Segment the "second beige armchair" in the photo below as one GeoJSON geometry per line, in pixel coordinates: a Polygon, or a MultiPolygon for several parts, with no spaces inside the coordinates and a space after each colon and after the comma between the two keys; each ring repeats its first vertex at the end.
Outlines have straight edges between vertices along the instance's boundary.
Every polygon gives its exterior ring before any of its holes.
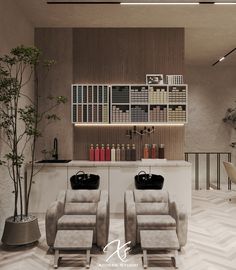
{"type": "Polygon", "coordinates": [[[126,242],[131,241],[132,247],[141,242],[140,241],[140,230],[176,230],[177,235],[179,242],[180,248],[186,244],[187,238],[187,225],[188,223],[187,214],[178,210],[175,202],[170,202],[168,191],[158,190],[136,190],[132,191],[130,190],[125,193],[124,213],[125,215],[125,234],[126,242]]]}

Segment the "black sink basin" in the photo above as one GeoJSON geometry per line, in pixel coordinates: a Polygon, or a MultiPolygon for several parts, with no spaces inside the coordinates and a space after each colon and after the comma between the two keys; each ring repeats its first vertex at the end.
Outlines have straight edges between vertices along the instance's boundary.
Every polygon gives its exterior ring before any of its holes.
{"type": "Polygon", "coordinates": [[[67,163],[71,161],[72,160],[41,160],[39,161],[35,162],[37,163],[67,163]]]}
{"type": "Polygon", "coordinates": [[[160,175],[150,174],[146,174],[145,172],[141,173],[141,171],[139,174],[135,176],[135,183],[136,189],[162,189],[164,181],[164,177],[160,175]]]}

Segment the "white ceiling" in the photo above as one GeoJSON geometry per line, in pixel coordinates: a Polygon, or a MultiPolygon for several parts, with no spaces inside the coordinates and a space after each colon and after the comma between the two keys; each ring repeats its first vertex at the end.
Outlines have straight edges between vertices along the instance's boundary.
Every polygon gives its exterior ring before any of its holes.
{"type": "MultiPolygon", "coordinates": [[[[184,27],[186,31],[185,34],[185,41],[186,63],[196,65],[210,65],[229,51],[236,47],[236,5],[226,5],[228,6],[216,5],[178,6],[138,6],[104,5],[47,5],[45,0],[14,0],[16,5],[22,10],[35,27],[184,27]]],[[[236,51],[231,56],[219,65],[236,65],[236,51]]]]}

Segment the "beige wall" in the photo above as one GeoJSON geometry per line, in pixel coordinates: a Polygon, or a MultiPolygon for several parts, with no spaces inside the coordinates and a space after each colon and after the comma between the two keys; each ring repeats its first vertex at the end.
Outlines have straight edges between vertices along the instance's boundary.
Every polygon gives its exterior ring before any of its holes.
{"type": "MultiPolygon", "coordinates": [[[[0,47],[0,55],[7,53],[9,53],[10,49],[17,46],[22,44],[27,45],[33,45],[34,41],[34,30],[31,24],[24,16],[17,7],[14,1],[10,0],[6,1],[4,0],[0,0],[0,16],[1,20],[0,27],[0,40],[1,38],[0,47]]],[[[13,189],[12,182],[8,176],[7,170],[1,166],[0,169],[0,235],[1,237],[5,218],[13,214],[13,194],[11,193],[13,189]]],[[[0,141],[0,157],[2,157],[7,149],[0,141]]],[[[32,85],[28,85],[26,90],[30,96],[31,93],[32,85]]]]}
{"type": "MultiPolygon", "coordinates": [[[[72,34],[72,29],[70,28],[57,29],[53,28],[48,28],[44,29],[35,29],[35,45],[42,50],[44,59],[51,59],[55,60],[55,64],[47,74],[44,69],[39,69],[39,91],[40,95],[39,104],[39,110],[44,111],[50,107],[50,101],[46,98],[49,96],[57,96],[62,95],[67,97],[68,101],[65,105],[61,105],[51,112],[54,113],[62,120],[46,125],[46,121],[42,121],[41,129],[43,133],[43,137],[38,139],[37,150],[37,159],[45,158],[44,157],[41,152],[44,148],[48,151],[53,149],[53,140],[56,136],[58,140],[58,147],[59,159],[72,159],[73,151],[73,127],[71,121],[71,107],[70,103],[71,99],[71,85],[73,78],[73,57],[72,34]]],[[[51,158],[50,154],[47,158],[51,158]]]]}
{"type": "MultiPolygon", "coordinates": [[[[227,151],[232,152],[232,161],[236,162],[236,150],[228,145],[233,141],[236,141],[236,131],[229,125],[225,124],[222,120],[227,109],[227,108],[236,106],[236,84],[235,67],[226,66],[225,63],[221,63],[214,67],[210,66],[186,66],[186,81],[189,85],[189,122],[186,126],[185,131],[185,151],[227,151]]],[[[204,156],[200,163],[200,177],[201,187],[205,188],[205,158],[204,156]]],[[[212,168],[211,173],[213,182],[216,180],[216,158],[211,158],[212,168]]],[[[226,181],[226,177],[224,169],[221,161],[221,177],[223,182],[226,181]]],[[[224,160],[227,156],[223,157],[224,160]]]]}
{"type": "Polygon", "coordinates": [[[229,145],[235,135],[235,131],[230,126],[225,124],[222,120],[226,112],[227,108],[235,106],[236,96],[236,89],[235,91],[236,84],[235,67],[220,66],[220,64],[214,67],[198,66],[193,67],[189,66],[186,69],[186,81],[189,85],[189,122],[186,126],[185,143],[185,150],[190,151],[232,151],[232,149],[229,145]]]}

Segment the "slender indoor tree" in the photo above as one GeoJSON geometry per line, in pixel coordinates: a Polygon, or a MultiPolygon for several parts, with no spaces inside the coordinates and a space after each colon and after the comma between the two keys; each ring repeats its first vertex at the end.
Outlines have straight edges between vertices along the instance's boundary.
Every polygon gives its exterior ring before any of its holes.
{"type": "Polygon", "coordinates": [[[7,55],[0,57],[0,129],[1,133],[0,140],[7,145],[6,152],[0,160],[0,165],[6,166],[8,170],[10,178],[13,184],[14,192],[14,210],[13,217],[14,221],[27,219],[28,213],[29,201],[33,179],[35,172],[34,162],[35,160],[35,151],[37,139],[42,135],[38,125],[46,118],[49,122],[60,119],[57,115],[51,112],[54,108],[66,102],[66,98],[62,96],[52,97],[48,97],[50,105],[45,111],[39,112],[38,103],[39,105],[39,87],[38,68],[43,65],[48,71],[55,61],[45,61],[41,60],[41,53],[39,49],[33,47],[17,46],[7,55]],[[31,169],[28,179],[28,186],[26,191],[23,187],[24,173],[24,168],[26,161],[26,151],[30,152],[30,165],[31,169]],[[32,90],[32,95],[27,94],[25,86],[31,82],[34,79],[34,87],[32,90]],[[24,197],[25,199],[25,209],[24,206],[24,197]]]}

